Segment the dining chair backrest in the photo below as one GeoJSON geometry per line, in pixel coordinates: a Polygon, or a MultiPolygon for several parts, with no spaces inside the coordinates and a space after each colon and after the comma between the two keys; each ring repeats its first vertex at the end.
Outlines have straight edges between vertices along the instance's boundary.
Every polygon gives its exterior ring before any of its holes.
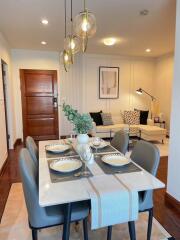
{"type": "Polygon", "coordinates": [[[123,131],[120,131],[116,132],[111,142],[111,145],[119,151],[124,154],[126,154],[128,148],[129,140],[129,136],[127,132],[123,131]]]}
{"type": "Polygon", "coordinates": [[[33,138],[29,136],[26,138],[26,146],[29,151],[32,158],[36,165],[38,165],[38,149],[36,144],[33,138]]]}
{"type": "MultiPolygon", "coordinates": [[[[160,160],[160,155],[159,150],[154,144],[141,140],[142,141],[138,141],[133,150],[130,157],[132,160],[148,172],[155,176],[156,176],[160,160]]],[[[141,199],[140,210],[144,210],[149,209],[153,207],[153,192],[152,190],[148,190],[148,191],[141,192],[141,199]]]]}
{"type": "Polygon", "coordinates": [[[155,176],[157,173],[158,168],[160,159],[160,155],[159,150],[154,144],[141,140],[137,142],[137,143],[132,151],[130,158],[136,163],[150,173],[155,176]]]}
{"type": "Polygon", "coordinates": [[[28,213],[29,223],[30,221],[31,226],[35,227],[39,225],[39,222],[42,222],[46,215],[45,214],[45,209],[41,207],[40,207],[38,198],[38,170],[29,152],[26,148],[24,148],[20,151],[19,160],[19,166],[21,177],[25,199],[27,209],[28,213]]]}

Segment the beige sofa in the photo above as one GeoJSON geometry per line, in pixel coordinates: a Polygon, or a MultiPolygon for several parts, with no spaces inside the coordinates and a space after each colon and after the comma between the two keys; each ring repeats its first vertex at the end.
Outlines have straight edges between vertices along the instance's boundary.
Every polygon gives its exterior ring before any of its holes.
{"type": "Polygon", "coordinates": [[[136,136],[147,141],[160,141],[163,143],[166,137],[166,133],[167,133],[166,129],[164,129],[154,125],[153,121],[150,119],[148,119],[147,124],[148,125],[130,125],[123,123],[123,120],[120,115],[116,114],[112,114],[112,118],[114,123],[113,125],[103,126],[104,125],[96,126],[95,122],[94,125],[93,129],[91,133],[93,136],[97,136],[103,138],[112,138],[114,135],[114,133],[120,130],[123,130],[128,132],[130,136],[136,136]]]}

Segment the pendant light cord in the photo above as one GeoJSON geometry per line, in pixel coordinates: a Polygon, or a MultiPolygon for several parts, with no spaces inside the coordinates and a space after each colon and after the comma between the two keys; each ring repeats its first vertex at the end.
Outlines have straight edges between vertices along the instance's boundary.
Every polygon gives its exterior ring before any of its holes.
{"type": "Polygon", "coordinates": [[[64,4],[65,18],[65,39],[66,37],[66,32],[67,34],[66,25],[66,0],[64,0],[64,4]]]}
{"type": "Polygon", "coordinates": [[[72,13],[72,0],[71,1],[71,22],[73,22],[72,13]]]}
{"type": "Polygon", "coordinates": [[[72,10],[73,8],[72,3],[73,5],[72,0],[71,1],[71,34],[73,34],[73,14],[72,10]]]}
{"type": "Polygon", "coordinates": [[[84,12],[86,9],[86,0],[84,0],[84,12]]]}

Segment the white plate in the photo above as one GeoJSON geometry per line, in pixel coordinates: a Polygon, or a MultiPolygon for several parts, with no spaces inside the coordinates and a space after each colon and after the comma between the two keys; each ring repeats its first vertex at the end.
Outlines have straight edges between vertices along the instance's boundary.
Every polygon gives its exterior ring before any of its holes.
{"type": "Polygon", "coordinates": [[[61,153],[71,148],[71,146],[67,144],[53,144],[51,145],[47,145],[46,148],[47,151],[55,153],[61,153]]]}
{"type": "Polygon", "coordinates": [[[72,159],[68,158],[64,159],[63,158],[52,162],[51,161],[50,168],[52,169],[59,172],[66,173],[74,171],[82,167],[82,162],[80,160],[76,159],[72,159]]]}
{"type": "MultiPolygon", "coordinates": [[[[102,141],[101,141],[101,143],[98,147],[97,145],[97,149],[101,149],[106,147],[110,144],[108,142],[102,141]]],[[[92,141],[88,144],[93,148],[95,148],[94,144],[93,146],[93,141],[92,141]]]]}
{"type": "Polygon", "coordinates": [[[126,165],[130,163],[130,160],[123,156],[119,154],[112,154],[110,155],[106,155],[102,157],[102,161],[112,166],[117,166],[115,167],[122,166],[126,165]]]}

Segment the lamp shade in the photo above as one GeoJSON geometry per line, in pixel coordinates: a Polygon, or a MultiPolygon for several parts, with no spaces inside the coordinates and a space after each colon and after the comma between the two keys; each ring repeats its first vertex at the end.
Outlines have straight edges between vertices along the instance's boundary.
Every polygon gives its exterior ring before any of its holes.
{"type": "Polygon", "coordinates": [[[72,55],[71,53],[66,51],[65,49],[62,54],[62,59],[65,71],[67,72],[70,66],[73,62],[72,55]]]}
{"type": "Polygon", "coordinates": [[[136,93],[140,95],[142,95],[143,92],[141,88],[140,88],[136,90],[136,93]]]}
{"type": "Polygon", "coordinates": [[[74,35],[69,35],[65,38],[64,43],[64,48],[66,51],[67,52],[72,52],[70,53],[74,54],[80,51],[81,46],[79,45],[81,45],[80,41],[78,37],[74,35]]]}
{"type": "Polygon", "coordinates": [[[96,32],[96,19],[94,15],[86,10],[84,11],[79,13],[74,19],[74,31],[77,36],[81,38],[89,38],[93,36],[96,32]]]}

